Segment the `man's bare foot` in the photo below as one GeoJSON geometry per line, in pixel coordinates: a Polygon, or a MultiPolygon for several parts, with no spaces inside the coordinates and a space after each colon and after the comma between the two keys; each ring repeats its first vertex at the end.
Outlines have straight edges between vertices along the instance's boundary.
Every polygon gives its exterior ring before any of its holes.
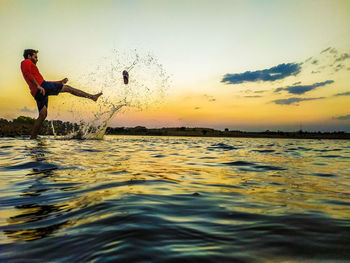
{"type": "Polygon", "coordinates": [[[90,98],[94,101],[98,101],[96,100],[103,94],[101,91],[100,93],[94,95],[90,98]]]}

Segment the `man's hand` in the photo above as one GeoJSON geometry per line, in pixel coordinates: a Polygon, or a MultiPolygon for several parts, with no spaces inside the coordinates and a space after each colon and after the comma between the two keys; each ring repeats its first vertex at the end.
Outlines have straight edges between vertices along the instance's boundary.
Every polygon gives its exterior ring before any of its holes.
{"type": "Polygon", "coordinates": [[[40,86],[38,86],[38,90],[43,94],[44,97],[45,95],[45,89],[40,86]]]}
{"type": "Polygon", "coordinates": [[[68,82],[68,78],[65,78],[62,80],[61,81],[63,85],[67,83],[68,82]]]}

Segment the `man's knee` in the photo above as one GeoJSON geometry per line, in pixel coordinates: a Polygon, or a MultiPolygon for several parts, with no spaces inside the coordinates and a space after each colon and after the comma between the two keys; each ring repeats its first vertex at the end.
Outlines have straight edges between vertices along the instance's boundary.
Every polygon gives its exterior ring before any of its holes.
{"type": "Polygon", "coordinates": [[[72,88],[71,87],[67,85],[63,85],[62,90],[61,88],[61,92],[71,92],[72,88]]]}
{"type": "Polygon", "coordinates": [[[47,109],[45,105],[40,111],[39,114],[39,118],[44,120],[47,116],[47,109]]]}

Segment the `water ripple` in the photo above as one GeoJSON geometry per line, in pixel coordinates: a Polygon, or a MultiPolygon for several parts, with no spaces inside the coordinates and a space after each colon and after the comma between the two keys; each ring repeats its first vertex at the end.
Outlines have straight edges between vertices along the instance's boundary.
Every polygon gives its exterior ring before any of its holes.
{"type": "Polygon", "coordinates": [[[349,141],[341,141],[270,139],[246,139],[108,136],[102,141],[55,140],[49,137],[36,141],[0,138],[1,153],[0,161],[0,262],[159,262],[314,262],[346,262],[350,257],[348,246],[350,242],[350,175],[349,154],[342,149],[350,148],[349,141]]]}

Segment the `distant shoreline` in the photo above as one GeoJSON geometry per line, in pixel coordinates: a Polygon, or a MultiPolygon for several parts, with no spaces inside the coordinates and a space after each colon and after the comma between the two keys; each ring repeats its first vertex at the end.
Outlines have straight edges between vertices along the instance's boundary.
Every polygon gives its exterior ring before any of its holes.
{"type": "MultiPolygon", "coordinates": [[[[141,126],[131,128],[127,127],[108,127],[106,131],[106,135],[128,135],[151,136],[169,136],[192,137],[211,137],[234,138],[274,138],[297,139],[329,139],[346,140],[350,139],[350,133],[342,132],[309,132],[300,130],[293,132],[273,131],[253,132],[249,132],[225,129],[225,131],[222,131],[209,128],[195,128],[183,127],[167,128],[151,129],[141,126]]],[[[30,135],[35,119],[24,116],[20,116],[12,121],[0,118],[0,137],[14,137],[30,135]]],[[[74,131],[79,130],[79,125],[75,123],[65,122],[54,120],[52,122],[55,128],[55,133],[58,135],[66,135],[74,131]]],[[[39,135],[53,135],[51,125],[51,121],[45,121],[39,135]]]]}

